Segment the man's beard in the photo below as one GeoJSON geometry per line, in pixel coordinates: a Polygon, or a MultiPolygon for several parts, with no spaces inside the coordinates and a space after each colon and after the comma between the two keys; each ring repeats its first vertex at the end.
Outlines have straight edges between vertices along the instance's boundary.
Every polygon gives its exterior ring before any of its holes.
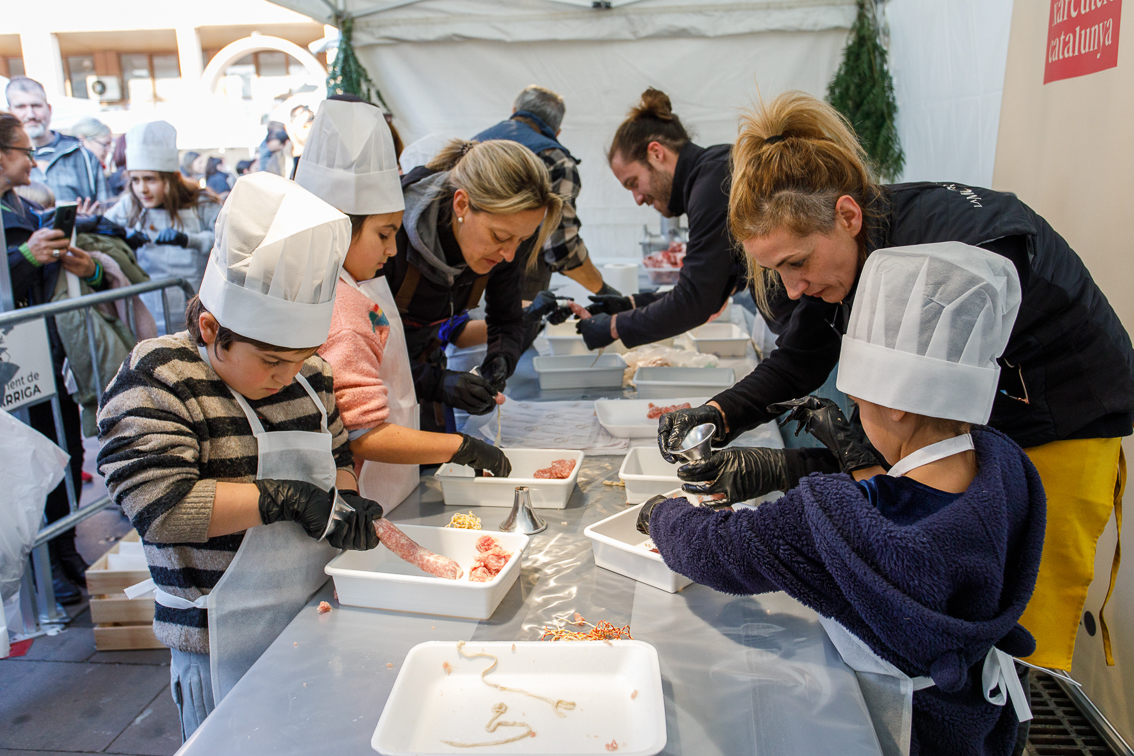
{"type": "Polygon", "coordinates": [[[650,165],[649,170],[650,174],[651,198],[661,203],[663,207],[658,211],[665,217],[673,217],[668,209],[672,193],[673,185],[673,176],[663,171],[656,170],[650,165]]]}
{"type": "Polygon", "coordinates": [[[48,130],[44,124],[37,122],[33,123],[26,123],[23,127],[25,132],[32,141],[40,138],[46,134],[48,130]]]}

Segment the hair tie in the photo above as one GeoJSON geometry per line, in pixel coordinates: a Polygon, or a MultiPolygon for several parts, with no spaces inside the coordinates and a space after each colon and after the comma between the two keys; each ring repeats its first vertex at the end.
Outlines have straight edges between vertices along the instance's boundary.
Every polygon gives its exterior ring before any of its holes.
{"type": "Polygon", "coordinates": [[[461,157],[465,156],[472,148],[475,144],[471,142],[466,142],[462,144],[460,155],[461,157]]]}
{"type": "Polygon", "coordinates": [[[766,145],[770,145],[778,143],[784,141],[786,137],[782,134],[779,134],[772,136],[765,139],[764,142],[766,145]]]}

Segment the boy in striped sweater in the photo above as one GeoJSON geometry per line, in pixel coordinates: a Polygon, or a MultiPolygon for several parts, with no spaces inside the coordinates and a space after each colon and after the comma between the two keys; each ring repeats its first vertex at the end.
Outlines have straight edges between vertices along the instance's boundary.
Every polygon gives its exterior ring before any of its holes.
{"type": "MultiPolygon", "coordinates": [[[[347,433],[335,408],[331,367],[314,352],[326,339],[333,307],[335,284],[350,235],[350,220],[295,184],[265,173],[239,180],[217,222],[217,237],[200,295],[188,304],[187,331],[142,342],[136,347],[100,400],[98,466],[111,494],[141,534],[155,589],[155,635],[172,649],[172,692],[181,712],[183,736],[187,738],[214,706],[209,656],[225,652],[210,635],[209,613],[225,609],[221,586],[239,550],[240,586],[255,585],[257,564],[294,563],[296,581],[309,581],[339,548],[368,549],[378,544],[373,521],[383,515],[380,505],[358,496],[347,433]],[[348,507],[333,510],[336,489],[348,507]]],[[[299,606],[268,606],[286,623],[326,578],[299,588],[299,606]]]]}

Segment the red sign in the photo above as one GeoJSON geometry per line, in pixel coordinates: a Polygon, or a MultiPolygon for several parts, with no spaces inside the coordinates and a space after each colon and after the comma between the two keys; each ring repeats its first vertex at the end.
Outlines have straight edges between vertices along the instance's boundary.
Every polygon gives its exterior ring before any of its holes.
{"type": "Polygon", "coordinates": [[[1052,0],[1044,77],[1044,84],[1059,80],[1078,77],[1117,66],[1118,53],[1121,0],[1052,0]]]}

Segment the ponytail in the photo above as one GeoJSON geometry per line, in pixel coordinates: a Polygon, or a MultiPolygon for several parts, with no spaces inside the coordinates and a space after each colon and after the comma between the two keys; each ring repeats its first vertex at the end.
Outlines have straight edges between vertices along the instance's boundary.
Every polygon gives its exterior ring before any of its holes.
{"type": "MultiPolygon", "coordinates": [[[[848,121],[830,105],[805,93],[793,91],[782,94],[769,103],[761,102],[741,117],[739,135],[732,151],[732,179],[729,203],[729,223],[731,235],[740,242],[784,230],[797,236],[831,232],[836,222],[836,204],[841,196],[850,196],[867,213],[881,191],[870,175],[866,155],[848,121]]],[[[771,297],[782,284],[778,274],[747,257],[749,272],[758,306],[767,314],[771,297]]],[[[860,260],[866,260],[866,226],[858,236],[860,260]]]]}
{"type": "Polygon", "coordinates": [[[650,87],[642,94],[640,102],[630,110],[627,117],[618,128],[607,154],[608,164],[616,156],[627,162],[646,162],[648,145],[652,142],[657,142],[674,152],[679,152],[691,139],[677,115],[673,113],[671,100],[664,92],[650,87]]]}

